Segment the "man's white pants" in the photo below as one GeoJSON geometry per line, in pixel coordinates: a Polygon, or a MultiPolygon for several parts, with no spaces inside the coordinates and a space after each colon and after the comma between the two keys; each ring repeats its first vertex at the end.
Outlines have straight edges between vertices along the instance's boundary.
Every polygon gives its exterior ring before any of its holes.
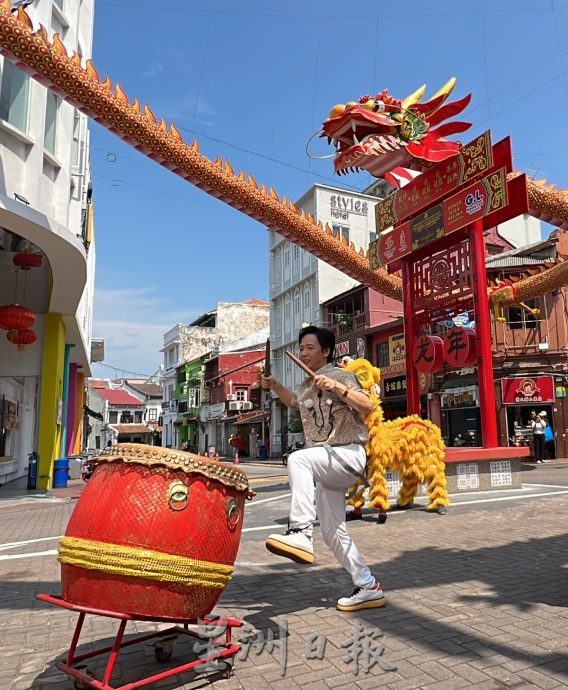
{"type": "MultiPolygon", "coordinates": [[[[311,537],[317,512],[324,540],[339,562],[351,575],[356,587],[372,587],[375,583],[375,578],[363,561],[357,546],[347,532],[345,520],[346,511],[345,502],[345,490],[356,482],[357,477],[323,447],[313,447],[292,452],[288,460],[288,472],[292,495],[290,514],[290,527],[303,529],[304,533],[311,537]]],[[[359,474],[364,473],[366,462],[365,450],[361,445],[353,444],[346,446],[333,446],[333,453],[338,455],[346,465],[359,474]]]]}

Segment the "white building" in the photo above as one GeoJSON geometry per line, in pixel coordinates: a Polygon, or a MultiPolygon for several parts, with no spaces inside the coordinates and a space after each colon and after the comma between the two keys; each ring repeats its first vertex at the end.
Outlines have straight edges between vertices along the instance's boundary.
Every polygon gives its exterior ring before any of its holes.
{"type": "Polygon", "coordinates": [[[177,448],[179,444],[177,429],[178,415],[178,400],[176,396],[176,369],[183,364],[193,361],[221,346],[266,328],[269,321],[269,304],[262,300],[251,299],[239,303],[219,302],[216,308],[202,315],[188,325],[178,324],[164,334],[164,345],[162,349],[164,359],[161,386],[163,393],[163,413],[162,446],[177,448]]]}
{"type": "MultiPolygon", "coordinates": [[[[322,325],[322,303],[358,284],[355,280],[310,254],[270,229],[269,234],[269,265],[270,328],[272,373],[285,387],[294,388],[304,379],[304,374],[285,354],[286,349],[298,355],[297,335],[303,323],[322,325]]],[[[374,195],[355,192],[324,185],[316,184],[305,193],[295,204],[297,208],[313,215],[316,220],[329,225],[338,238],[344,237],[358,249],[362,247],[366,250],[375,232],[374,208],[380,197],[374,195]]],[[[271,433],[272,454],[277,455],[282,451],[281,432],[288,420],[286,408],[272,404],[271,433]]],[[[381,190],[384,183],[378,183],[381,190]]]]}
{"type": "MultiPolygon", "coordinates": [[[[51,485],[54,460],[78,452],[81,445],[83,378],[90,375],[95,252],[88,146],[87,118],[4,58],[0,56],[0,307],[14,305],[31,310],[36,320],[30,327],[37,339],[20,352],[6,338],[6,331],[0,331],[0,405],[3,409],[0,439],[0,483],[25,475],[31,451],[39,453],[38,487],[45,488],[51,485]],[[42,265],[25,271],[14,264],[26,254],[34,255],[42,265]]],[[[51,36],[58,33],[69,52],[77,51],[84,59],[91,57],[94,7],[93,0],[41,0],[26,8],[35,26],[44,25],[51,36]]],[[[34,338],[20,329],[16,338],[34,338]]]]}

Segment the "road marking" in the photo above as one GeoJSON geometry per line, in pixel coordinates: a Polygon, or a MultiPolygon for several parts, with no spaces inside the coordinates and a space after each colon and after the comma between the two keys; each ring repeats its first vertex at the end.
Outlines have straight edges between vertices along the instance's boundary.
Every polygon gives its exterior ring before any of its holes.
{"type": "MultiPolygon", "coordinates": [[[[555,491],[536,494],[499,497],[458,502],[450,504],[448,511],[460,506],[494,502],[528,499],[557,495],[568,494],[568,488],[564,487],[564,491],[555,491]]],[[[242,532],[249,532],[271,530],[283,530],[283,525],[272,524],[256,527],[244,528],[242,532]]],[[[399,516],[413,511],[412,510],[404,511],[387,512],[389,518],[399,516]]],[[[416,504],[420,507],[424,508],[426,504],[416,504]]],[[[268,501],[273,499],[264,499],[268,501]]]]}
{"type": "Polygon", "coordinates": [[[9,560],[19,559],[24,558],[29,558],[43,556],[49,556],[57,554],[59,552],[56,550],[48,550],[50,551],[37,552],[22,554],[4,555],[0,556],[0,561],[9,560]]]}
{"type": "Polygon", "coordinates": [[[568,485],[559,485],[543,484],[531,483],[527,483],[523,486],[530,487],[532,486],[537,487],[547,487],[551,488],[568,489],[568,485]]]}
{"type": "Polygon", "coordinates": [[[23,546],[35,543],[46,541],[56,540],[61,539],[63,535],[48,537],[16,542],[0,544],[0,551],[6,550],[20,546],[23,546]]]}
{"type": "Polygon", "coordinates": [[[256,483],[265,482],[269,482],[272,480],[277,480],[288,479],[288,475],[276,475],[278,476],[256,477],[258,478],[249,479],[249,484],[256,483]]]}
{"type": "Polygon", "coordinates": [[[250,503],[251,506],[259,505],[264,503],[273,501],[278,500],[289,497],[293,494],[290,493],[286,493],[281,495],[264,499],[258,500],[253,499],[253,502],[250,503]]]}

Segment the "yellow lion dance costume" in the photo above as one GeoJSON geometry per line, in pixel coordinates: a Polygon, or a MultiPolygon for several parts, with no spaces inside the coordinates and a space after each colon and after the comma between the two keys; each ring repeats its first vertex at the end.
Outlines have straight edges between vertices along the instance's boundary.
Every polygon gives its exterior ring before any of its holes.
{"type": "MultiPolygon", "coordinates": [[[[384,422],[377,386],[380,380],[380,370],[365,359],[361,358],[345,362],[343,368],[354,373],[362,387],[369,393],[374,408],[364,417],[369,433],[369,441],[366,446],[370,504],[382,514],[390,508],[386,469],[397,470],[402,484],[397,501],[397,508],[410,507],[421,483],[428,483],[429,502],[426,509],[443,513],[450,503],[446,488],[445,465],[444,461],[445,449],[439,428],[428,420],[423,420],[415,415],[384,422]]],[[[359,491],[346,501],[355,508],[355,514],[360,515],[364,504],[363,491],[359,491]]],[[[349,493],[362,486],[363,482],[359,480],[349,493]]]]}

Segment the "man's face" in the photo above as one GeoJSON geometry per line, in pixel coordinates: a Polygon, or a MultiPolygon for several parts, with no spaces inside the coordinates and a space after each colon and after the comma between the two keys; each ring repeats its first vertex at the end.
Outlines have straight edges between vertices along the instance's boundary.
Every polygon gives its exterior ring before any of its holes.
{"type": "Polygon", "coordinates": [[[302,339],[299,346],[300,360],[313,371],[316,371],[327,364],[327,357],[329,353],[329,348],[322,349],[315,334],[307,334],[302,339]]]}

